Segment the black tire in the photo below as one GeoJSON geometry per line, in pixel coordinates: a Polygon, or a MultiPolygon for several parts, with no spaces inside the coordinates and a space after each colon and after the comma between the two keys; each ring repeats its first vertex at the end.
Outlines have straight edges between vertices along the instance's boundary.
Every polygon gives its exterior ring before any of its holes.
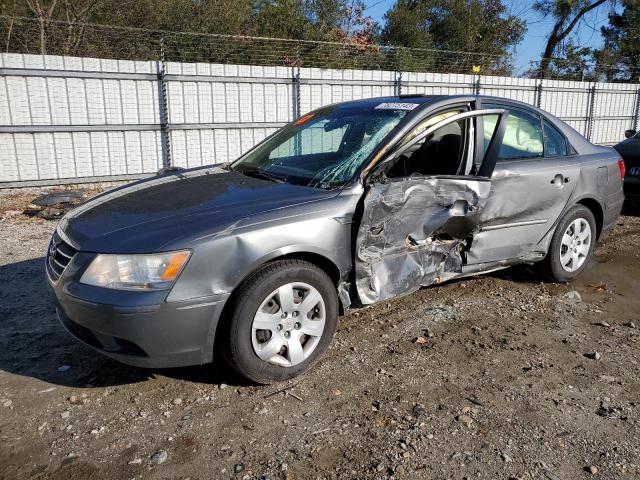
{"type": "Polygon", "coordinates": [[[239,287],[238,291],[234,294],[231,312],[224,330],[223,342],[220,346],[228,363],[240,374],[250,380],[259,384],[267,384],[290,379],[298,375],[313,365],[328,346],[335,332],[338,317],[339,305],[336,288],[331,280],[325,272],[311,263],[295,259],[287,259],[269,263],[255,273],[239,287]],[[282,286],[294,282],[303,282],[314,287],[321,295],[325,305],[325,326],[316,347],[305,360],[296,365],[286,367],[270,363],[257,356],[252,344],[252,324],[257,310],[270,293],[282,286]]]}
{"type": "Polygon", "coordinates": [[[594,216],[590,209],[581,205],[576,205],[567,212],[558,224],[551,241],[547,255],[541,263],[543,273],[552,280],[558,282],[568,282],[574,279],[584,270],[591,260],[595,246],[597,234],[597,229],[594,216]],[[572,222],[581,218],[585,220],[589,223],[591,231],[591,240],[589,250],[584,262],[577,270],[570,272],[563,268],[560,258],[562,237],[572,222]]]}

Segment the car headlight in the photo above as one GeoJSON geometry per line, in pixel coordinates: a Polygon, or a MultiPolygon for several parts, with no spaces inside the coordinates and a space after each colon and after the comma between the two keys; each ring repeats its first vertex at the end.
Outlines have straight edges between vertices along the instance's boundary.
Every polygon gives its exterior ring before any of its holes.
{"type": "Polygon", "coordinates": [[[190,255],[190,251],[178,251],[158,254],[133,254],[129,255],[111,254],[99,254],[93,261],[81,277],[80,282],[84,284],[108,288],[138,290],[160,290],[168,288],[178,276],[190,255]]]}

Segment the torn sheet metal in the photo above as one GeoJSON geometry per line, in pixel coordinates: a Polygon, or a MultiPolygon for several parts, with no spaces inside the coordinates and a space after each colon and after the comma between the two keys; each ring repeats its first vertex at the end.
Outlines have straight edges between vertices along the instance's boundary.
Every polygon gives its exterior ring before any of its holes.
{"type": "Polygon", "coordinates": [[[491,184],[489,180],[472,180],[456,178],[433,178],[409,177],[372,185],[365,198],[363,216],[356,242],[356,285],[362,304],[370,304],[396,296],[409,293],[423,286],[447,279],[462,273],[463,257],[469,238],[478,228],[480,215],[490,194],[491,184]]]}

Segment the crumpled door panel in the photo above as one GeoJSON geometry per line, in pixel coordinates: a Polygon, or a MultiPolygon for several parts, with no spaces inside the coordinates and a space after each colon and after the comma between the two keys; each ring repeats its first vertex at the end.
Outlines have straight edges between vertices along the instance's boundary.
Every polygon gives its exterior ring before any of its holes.
{"type": "Polygon", "coordinates": [[[396,296],[409,293],[417,289],[455,276],[462,271],[463,253],[469,239],[478,228],[480,215],[489,196],[492,183],[487,179],[443,177],[436,178],[408,177],[371,185],[364,200],[363,216],[356,240],[356,286],[362,304],[370,304],[396,296]]]}

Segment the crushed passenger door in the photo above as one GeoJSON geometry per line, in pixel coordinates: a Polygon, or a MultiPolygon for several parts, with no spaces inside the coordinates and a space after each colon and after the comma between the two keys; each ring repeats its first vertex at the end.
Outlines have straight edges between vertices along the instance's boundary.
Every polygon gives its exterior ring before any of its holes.
{"type": "Polygon", "coordinates": [[[429,128],[398,149],[376,167],[368,178],[361,221],[358,231],[355,248],[355,268],[356,286],[361,303],[366,305],[411,292],[421,287],[449,279],[461,273],[464,262],[464,254],[474,233],[478,230],[480,215],[491,193],[491,174],[495,165],[508,113],[503,109],[465,112],[451,117],[429,128]],[[464,119],[489,114],[500,114],[500,120],[477,175],[433,176],[414,175],[398,178],[386,178],[384,172],[403,152],[444,125],[464,119]]]}

